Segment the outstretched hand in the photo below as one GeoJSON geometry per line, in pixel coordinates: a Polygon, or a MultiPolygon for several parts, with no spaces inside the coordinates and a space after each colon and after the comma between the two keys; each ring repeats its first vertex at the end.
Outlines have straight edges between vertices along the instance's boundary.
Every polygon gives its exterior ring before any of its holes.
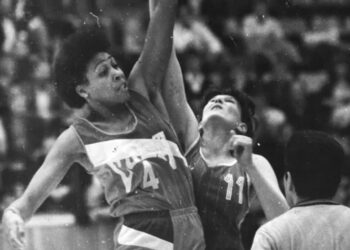
{"type": "Polygon", "coordinates": [[[233,154],[240,166],[244,168],[250,168],[253,164],[253,155],[252,151],[253,151],[253,139],[247,136],[237,134],[233,131],[230,132],[231,137],[229,143],[229,148],[233,154]]]}
{"type": "Polygon", "coordinates": [[[12,249],[19,250],[23,250],[24,248],[24,241],[25,237],[24,228],[24,221],[19,214],[14,211],[10,209],[11,210],[5,210],[5,211],[3,215],[2,222],[4,233],[5,236],[9,243],[12,248],[12,249]]]}

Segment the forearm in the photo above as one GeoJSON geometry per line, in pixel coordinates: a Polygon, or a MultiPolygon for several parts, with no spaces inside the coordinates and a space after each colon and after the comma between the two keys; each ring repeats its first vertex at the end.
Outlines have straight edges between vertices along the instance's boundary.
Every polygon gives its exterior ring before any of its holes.
{"type": "Polygon", "coordinates": [[[47,198],[50,194],[57,186],[61,181],[66,173],[67,173],[71,166],[67,161],[67,165],[60,165],[59,163],[60,159],[56,159],[55,162],[59,164],[56,166],[52,166],[51,164],[46,164],[44,163],[34,175],[25,191],[20,198],[13,202],[10,206],[18,211],[23,220],[29,220],[30,218],[47,198]]]}
{"type": "Polygon", "coordinates": [[[151,18],[152,18],[157,4],[159,0],[149,0],[149,13],[151,18]]]}
{"type": "Polygon", "coordinates": [[[289,209],[289,207],[278,185],[277,179],[271,169],[268,168],[268,166],[262,166],[254,162],[250,167],[246,168],[248,174],[251,179],[251,181],[264,212],[267,219],[270,220],[282,214],[289,209]]]}
{"type": "Polygon", "coordinates": [[[61,178],[57,176],[59,178],[55,178],[52,176],[45,176],[51,181],[43,182],[41,180],[40,173],[37,173],[31,181],[23,195],[12,203],[9,207],[17,210],[22,219],[26,221],[29,220],[36,211],[50,194],[53,189],[57,186],[63,177],[61,178]]]}
{"type": "Polygon", "coordinates": [[[150,0],[150,12],[151,18],[145,41],[143,52],[140,59],[140,64],[141,70],[149,90],[159,90],[161,82],[163,81],[168,65],[170,55],[173,44],[172,38],[178,0],[166,0],[158,1],[150,0]]]}

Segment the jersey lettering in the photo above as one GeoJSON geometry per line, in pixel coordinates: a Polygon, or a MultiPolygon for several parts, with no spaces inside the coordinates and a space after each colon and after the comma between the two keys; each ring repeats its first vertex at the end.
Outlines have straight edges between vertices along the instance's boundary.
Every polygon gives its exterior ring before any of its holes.
{"type": "MultiPolygon", "coordinates": [[[[227,184],[226,195],[225,199],[227,200],[231,200],[232,198],[234,181],[233,179],[233,175],[231,174],[227,174],[224,179],[224,180],[227,184]]],[[[245,178],[242,176],[241,176],[235,181],[236,185],[238,185],[238,202],[239,204],[243,204],[243,191],[245,178]]]]}
{"type": "Polygon", "coordinates": [[[120,161],[121,164],[118,164],[114,162],[108,163],[107,164],[111,169],[121,177],[123,183],[125,188],[125,192],[128,193],[131,191],[132,183],[133,172],[131,171],[126,167],[125,160],[124,161],[120,161]],[[122,164],[123,163],[125,164],[122,164]]]}
{"type": "Polygon", "coordinates": [[[144,169],[143,184],[143,188],[146,188],[151,187],[154,189],[158,189],[159,187],[159,179],[156,177],[153,169],[152,166],[149,161],[146,160],[142,162],[143,164],[144,169]]]}
{"type": "Polygon", "coordinates": [[[166,139],[166,137],[163,131],[152,136],[152,139],[156,140],[160,140],[160,141],[164,142],[163,147],[163,149],[165,153],[161,155],[157,155],[157,157],[161,158],[168,161],[172,169],[176,169],[176,162],[169,144],[166,139]]]}
{"type": "Polygon", "coordinates": [[[228,185],[227,184],[226,196],[226,200],[230,200],[232,199],[233,185],[233,178],[232,174],[227,174],[224,179],[225,181],[228,185]]]}
{"type": "Polygon", "coordinates": [[[242,176],[241,176],[237,179],[236,184],[237,184],[239,188],[238,195],[238,202],[239,204],[243,204],[243,191],[245,178],[242,176]]]}

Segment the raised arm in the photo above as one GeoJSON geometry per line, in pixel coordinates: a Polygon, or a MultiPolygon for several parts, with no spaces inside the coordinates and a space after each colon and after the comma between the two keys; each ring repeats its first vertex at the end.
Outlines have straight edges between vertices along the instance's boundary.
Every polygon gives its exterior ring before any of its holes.
{"type": "Polygon", "coordinates": [[[184,150],[188,151],[189,147],[192,145],[199,136],[198,121],[193,111],[187,102],[182,71],[174,49],[173,47],[166,76],[163,83],[161,91],[170,120],[182,144],[184,150]]]}
{"type": "Polygon", "coordinates": [[[129,82],[129,87],[143,95],[151,101],[156,98],[159,91],[160,85],[164,78],[169,61],[172,45],[172,37],[178,0],[163,0],[152,3],[152,11],[150,20],[143,49],[139,59],[130,73],[129,82]]]}
{"type": "MultiPolygon", "coordinates": [[[[183,76],[181,68],[175,52],[174,46],[172,43],[172,48],[168,66],[165,77],[161,84],[161,96],[163,100],[168,114],[171,122],[175,130],[176,131],[184,149],[187,150],[199,135],[198,130],[198,123],[196,118],[192,110],[188,104],[186,97],[184,86],[183,76]]],[[[155,8],[159,0],[149,0],[150,12],[151,18],[154,14],[155,8]]]]}
{"type": "Polygon", "coordinates": [[[22,249],[24,245],[24,221],[28,220],[32,215],[49,195],[52,190],[58,185],[71,166],[78,158],[79,153],[77,151],[79,147],[79,143],[71,128],[62,133],[53,146],[42,165],[33,177],[23,195],[9,206],[5,211],[2,220],[5,234],[13,248],[18,249],[22,249]]]}
{"type": "Polygon", "coordinates": [[[250,178],[261,205],[264,211],[266,218],[270,220],[282,214],[287,211],[289,207],[286,200],[283,195],[279,187],[277,179],[273,170],[269,162],[263,156],[257,155],[252,155],[252,139],[246,136],[238,135],[233,135],[231,140],[232,146],[233,151],[240,167],[244,168],[250,178]]]}

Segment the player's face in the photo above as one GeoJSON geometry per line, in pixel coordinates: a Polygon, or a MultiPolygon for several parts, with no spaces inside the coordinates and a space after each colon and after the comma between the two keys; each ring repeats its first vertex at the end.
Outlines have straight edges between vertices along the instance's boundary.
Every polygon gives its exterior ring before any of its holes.
{"type": "Polygon", "coordinates": [[[112,105],[118,103],[123,103],[128,100],[129,96],[128,88],[126,78],[123,71],[120,68],[113,57],[110,54],[101,52],[95,55],[90,61],[87,66],[87,71],[86,76],[89,84],[85,85],[85,90],[91,100],[106,104],[107,105],[112,105]]]}
{"type": "Polygon", "coordinates": [[[229,95],[218,95],[209,100],[209,101],[206,105],[203,110],[202,119],[202,123],[206,123],[212,119],[218,118],[222,120],[224,122],[226,122],[230,124],[236,124],[241,123],[241,110],[239,104],[235,98],[229,95]]]}

